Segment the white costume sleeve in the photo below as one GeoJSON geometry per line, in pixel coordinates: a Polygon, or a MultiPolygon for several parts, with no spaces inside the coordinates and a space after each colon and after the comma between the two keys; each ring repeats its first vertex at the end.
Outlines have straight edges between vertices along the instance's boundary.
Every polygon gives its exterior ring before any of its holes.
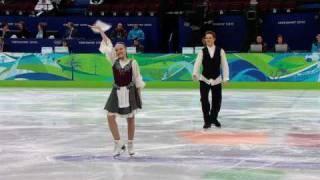
{"type": "Polygon", "coordinates": [[[114,50],[112,42],[109,39],[107,42],[103,41],[100,44],[99,51],[104,54],[105,54],[107,59],[113,64],[115,61],[117,57],[116,56],[115,50],[114,50]]]}
{"type": "Polygon", "coordinates": [[[221,50],[221,55],[220,53],[221,57],[221,66],[223,73],[223,81],[226,82],[224,81],[229,81],[229,68],[227,60],[225,51],[222,49],[221,50]]]}
{"type": "Polygon", "coordinates": [[[132,64],[133,74],[133,80],[137,88],[144,88],[145,84],[145,82],[143,80],[142,75],[141,77],[139,66],[136,60],[133,60],[132,64]]]}
{"type": "Polygon", "coordinates": [[[203,58],[203,53],[204,52],[200,51],[197,56],[194,66],[193,73],[193,75],[197,75],[197,76],[199,75],[199,71],[202,64],[203,58]]]}

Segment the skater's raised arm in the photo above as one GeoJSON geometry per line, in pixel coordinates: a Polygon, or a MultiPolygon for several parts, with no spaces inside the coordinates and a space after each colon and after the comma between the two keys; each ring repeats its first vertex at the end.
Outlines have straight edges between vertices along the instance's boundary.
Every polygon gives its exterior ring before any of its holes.
{"type": "Polygon", "coordinates": [[[107,59],[113,64],[117,57],[116,56],[115,50],[114,50],[112,42],[110,39],[100,27],[96,26],[89,26],[90,28],[98,30],[102,38],[102,41],[100,45],[99,50],[101,53],[105,54],[107,59]]]}

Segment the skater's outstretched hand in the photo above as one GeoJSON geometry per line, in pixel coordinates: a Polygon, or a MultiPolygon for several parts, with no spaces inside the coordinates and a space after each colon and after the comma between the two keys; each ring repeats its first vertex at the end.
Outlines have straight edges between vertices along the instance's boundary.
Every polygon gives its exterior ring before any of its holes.
{"type": "Polygon", "coordinates": [[[102,30],[101,27],[93,25],[89,25],[87,26],[91,28],[91,29],[99,31],[101,34],[102,30]]]}
{"type": "Polygon", "coordinates": [[[92,28],[90,29],[94,29],[98,31],[99,31],[102,38],[106,45],[110,44],[108,43],[111,42],[110,38],[105,34],[101,27],[93,25],[88,25],[88,27],[92,28]]]}

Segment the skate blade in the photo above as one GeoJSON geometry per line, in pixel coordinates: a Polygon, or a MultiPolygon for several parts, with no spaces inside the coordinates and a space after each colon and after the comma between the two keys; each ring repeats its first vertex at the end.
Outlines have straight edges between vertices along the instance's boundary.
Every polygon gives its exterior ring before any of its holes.
{"type": "Polygon", "coordinates": [[[115,154],[117,155],[113,155],[114,160],[115,159],[118,159],[119,158],[121,154],[115,154]]]}

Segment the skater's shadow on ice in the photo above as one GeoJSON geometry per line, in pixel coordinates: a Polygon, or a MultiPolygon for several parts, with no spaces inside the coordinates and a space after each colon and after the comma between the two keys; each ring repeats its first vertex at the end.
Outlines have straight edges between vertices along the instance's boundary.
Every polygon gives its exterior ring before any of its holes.
{"type": "Polygon", "coordinates": [[[56,161],[73,162],[99,161],[100,162],[125,162],[146,163],[191,163],[197,161],[199,161],[203,163],[204,161],[208,161],[212,162],[212,160],[206,158],[200,157],[193,157],[189,158],[183,157],[157,157],[153,156],[137,155],[131,157],[129,156],[122,156],[115,158],[113,156],[109,156],[101,155],[102,156],[96,155],[58,155],[60,156],[55,156],[49,159],[56,161]]]}

